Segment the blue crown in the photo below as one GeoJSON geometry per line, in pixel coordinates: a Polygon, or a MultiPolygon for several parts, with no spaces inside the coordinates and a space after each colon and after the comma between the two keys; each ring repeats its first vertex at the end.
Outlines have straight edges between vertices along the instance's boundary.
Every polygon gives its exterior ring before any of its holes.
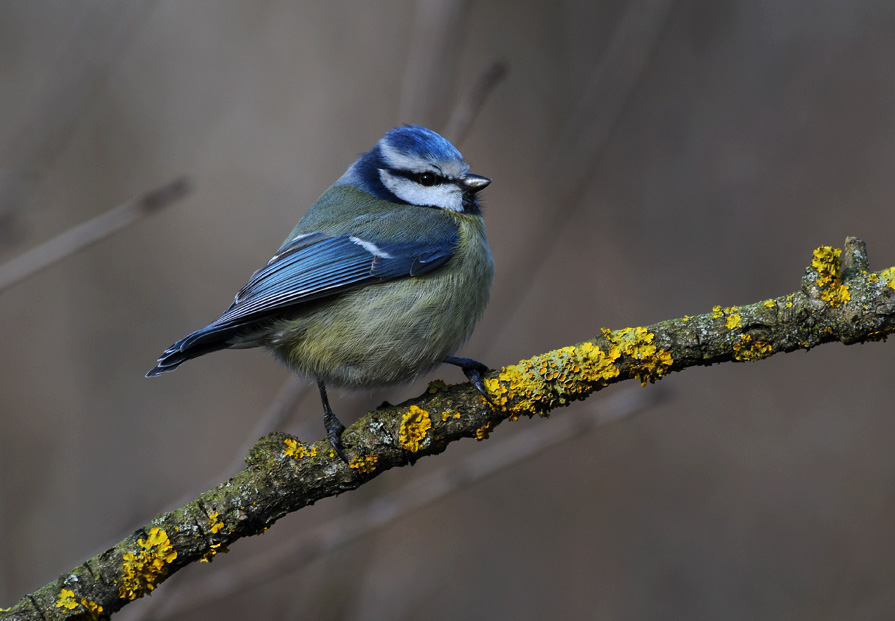
{"type": "Polygon", "coordinates": [[[462,155],[449,141],[437,133],[429,129],[414,125],[406,125],[388,131],[383,139],[386,144],[402,155],[422,158],[432,163],[453,160],[463,161],[462,155]]]}

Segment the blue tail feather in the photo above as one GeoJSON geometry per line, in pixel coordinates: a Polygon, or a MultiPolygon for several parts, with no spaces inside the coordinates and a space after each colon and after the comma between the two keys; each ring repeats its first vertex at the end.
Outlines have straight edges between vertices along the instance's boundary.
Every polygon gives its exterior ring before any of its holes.
{"type": "Polygon", "coordinates": [[[243,326],[220,326],[210,325],[183,338],[164,351],[158,361],[156,366],[147,373],[145,377],[154,377],[173,370],[188,360],[213,352],[229,348],[231,344],[231,340],[243,326]]]}

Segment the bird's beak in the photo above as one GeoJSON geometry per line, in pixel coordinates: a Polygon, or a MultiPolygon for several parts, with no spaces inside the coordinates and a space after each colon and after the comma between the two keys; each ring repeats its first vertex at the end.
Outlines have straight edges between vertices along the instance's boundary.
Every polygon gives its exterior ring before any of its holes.
{"type": "Polygon", "coordinates": [[[485,188],[491,183],[492,179],[482,176],[469,173],[463,178],[463,185],[471,192],[475,193],[485,188]]]}

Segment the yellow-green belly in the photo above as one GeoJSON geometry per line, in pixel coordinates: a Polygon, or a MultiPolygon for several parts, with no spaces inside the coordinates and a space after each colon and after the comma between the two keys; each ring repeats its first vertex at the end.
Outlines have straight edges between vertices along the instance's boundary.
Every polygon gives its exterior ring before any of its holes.
{"type": "Polygon", "coordinates": [[[309,306],[295,317],[278,320],[266,330],[266,346],[296,372],[322,380],[326,383],[351,387],[369,387],[408,381],[438,365],[444,357],[455,353],[469,337],[487,302],[493,277],[493,266],[482,227],[474,227],[466,230],[455,256],[441,269],[420,277],[411,277],[370,286],[309,306]]]}

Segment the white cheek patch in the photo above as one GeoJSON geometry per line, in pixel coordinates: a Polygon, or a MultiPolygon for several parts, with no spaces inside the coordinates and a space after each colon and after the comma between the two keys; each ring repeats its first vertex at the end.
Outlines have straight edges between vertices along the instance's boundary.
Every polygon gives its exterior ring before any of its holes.
{"type": "Polygon", "coordinates": [[[463,212],[463,198],[461,189],[454,183],[444,183],[432,186],[422,186],[411,180],[401,176],[394,175],[384,169],[380,169],[380,178],[383,184],[394,194],[399,198],[411,204],[421,206],[430,206],[459,212],[463,212]]]}

